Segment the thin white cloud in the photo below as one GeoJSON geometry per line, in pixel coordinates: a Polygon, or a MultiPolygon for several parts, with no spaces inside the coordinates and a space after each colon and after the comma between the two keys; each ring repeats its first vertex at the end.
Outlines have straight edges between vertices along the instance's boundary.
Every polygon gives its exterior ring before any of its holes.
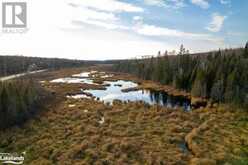
{"type": "Polygon", "coordinates": [[[100,20],[109,21],[107,20],[115,21],[119,19],[112,13],[104,12],[96,11],[91,9],[85,8],[81,8],[78,10],[81,10],[77,12],[78,14],[81,13],[80,15],[82,15],[79,17],[86,19],[92,19],[100,20]]]}
{"type": "MultiPolygon", "coordinates": [[[[133,21],[132,24],[126,25],[122,19],[118,16],[118,12],[130,12],[135,10],[128,9],[118,6],[115,9],[104,6],[108,5],[105,0],[97,0],[102,6],[90,4],[92,1],[96,2],[96,0],[64,0],[43,0],[41,1],[29,1],[30,8],[28,16],[28,24],[29,32],[22,34],[8,34],[0,33],[1,37],[0,44],[0,54],[21,54],[27,56],[56,57],[61,58],[81,59],[86,60],[127,58],[134,57],[137,55],[152,54],[157,51],[166,49],[169,50],[177,49],[178,45],[183,42],[187,44],[191,51],[205,51],[211,49],[216,49],[220,47],[220,44],[215,44],[217,39],[208,35],[183,32],[179,30],[161,27],[157,33],[156,26],[150,33],[148,28],[143,27],[145,21],[133,21]],[[167,37],[159,38],[160,34],[167,37]],[[171,37],[173,41],[166,39],[171,37]],[[56,13],[54,7],[56,5],[56,13]],[[204,39],[208,39],[207,43],[204,39]],[[81,5],[84,3],[88,5],[81,5]]],[[[143,17],[141,12],[131,14],[143,17]]],[[[138,16],[136,20],[141,20],[138,16]]]]}
{"type": "Polygon", "coordinates": [[[133,19],[135,21],[143,21],[143,17],[139,16],[134,16],[133,19]]]}
{"type": "Polygon", "coordinates": [[[232,36],[240,37],[241,36],[247,36],[247,34],[239,32],[232,31],[228,31],[227,34],[227,35],[232,36]]]}
{"type": "Polygon", "coordinates": [[[143,24],[143,25],[136,27],[135,29],[138,34],[149,36],[161,36],[174,37],[178,37],[184,39],[182,38],[197,40],[204,40],[220,44],[221,43],[223,42],[223,39],[215,37],[211,36],[213,35],[205,34],[194,33],[179,31],[181,30],[172,29],[164,27],[160,27],[152,25],[143,24]]]}
{"type": "Polygon", "coordinates": [[[144,3],[147,5],[160,7],[171,8],[176,9],[181,8],[185,6],[184,0],[144,0],[144,3]]]}
{"type": "Polygon", "coordinates": [[[81,6],[95,9],[104,11],[113,12],[142,12],[145,10],[142,8],[129,3],[123,2],[116,0],[81,0],[69,0],[69,3],[77,6],[81,6]]]}
{"type": "Polygon", "coordinates": [[[225,20],[227,17],[228,16],[223,16],[218,13],[214,13],[213,15],[212,13],[212,20],[206,29],[212,32],[219,32],[221,30],[225,20]]]}
{"type": "MultiPolygon", "coordinates": [[[[81,26],[84,24],[87,24],[105,28],[110,29],[124,29],[124,27],[118,24],[119,19],[115,14],[107,12],[99,11],[83,7],[79,7],[72,10],[70,14],[71,14],[71,16],[70,20],[72,24],[72,25],[81,26]]],[[[61,28],[65,28],[67,27],[63,27],[61,28]]]]}
{"type": "Polygon", "coordinates": [[[184,0],[168,0],[173,3],[174,3],[174,8],[178,8],[185,7],[186,6],[184,2],[184,0]]]}
{"type": "MultiPolygon", "coordinates": [[[[115,12],[106,11],[101,10],[97,10],[95,6],[95,8],[90,7],[86,7],[82,4],[75,4],[75,2],[70,2],[69,4],[68,2],[68,7],[71,8],[69,14],[67,15],[70,15],[70,19],[69,17],[72,26],[80,27],[84,26],[91,25],[98,27],[100,27],[113,30],[116,29],[122,29],[126,30],[129,28],[120,24],[121,20],[117,17],[115,12]]],[[[60,27],[63,29],[69,27],[60,27]]],[[[89,4],[85,5],[88,6],[88,5],[89,4]]]]}
{"type": "MultiPolygon", "coordinates": [[[[73,26],[86,26],[86,24],[113,30],[118,29],[124,30],[128,30],[130,28],[126,26],[125,26],[121,24],[121,20],[116,16],[118,14],[115,12],[141,12],[143,9],[135,6],[128,3],[121,2],[116,0],[102,0],[101,3],[97,0],[83,1],[73,0],[69,0],[68,2],[68,6],[72,9],[70,13],[71,17],[71,22],[73,26]]],[[[61,28],[65,28],[67,27],[63,27],[61,28]]]]}
{"type": "Polygon", "coordinates": [[[148,5],[156,6],[163,7],[161,6],[166,6],[165,1],[161,0],[144,0],[144,3],[148,5]]]}
{"type": "Polygon", "coordinates": [[[128,30],[133,31],[141,35],[150,36],[161,36],[178,37],[192,39],[208,40],[209,41],[218,42],[221,40],[216,38],[215,38],[207,34],[200,34],[196,33],[184,32],[179,30],[156,26],[152,25],[148,25],[143,22],[143,17],[139,16],[134,16],[133,19],[135,25],[132,27],[131,25],[127,26],[125,26],[117,22],[118,18],[111,14],[108,14],[104,12],[90,11],[92,10],[88,9],[83,11],[85,12],[82,14],[86,17],[81,16],[79,20],[74,20],[72,24],[82,26],[85,24],[93,25],[98,27],[102,27],[107,29],[116,30],[128,30]]]}
{"type": "Polygon", "coordinates": [[[224,5],[230,5],[231,4],[231,0],[220,0],[220,3],[224,5]]]}
{"type": "Polygon", "coordinates": [[[208,35],[202,34],[198,34],[183,32],[178,30],[166,28],[164,27],[160,27],[152,25],[143,24],[143,25],[137,28],[136,27],[136,31],[140,34],[150,36],[164,36],[181,37],[205,37],[208,35]]]}
{"type": "Polygon", "coordinates": [[[108,23],[103,21],[95,20],[83,20],[79,21],[81,20],[78,21],[74,20],[76,21],[72,21],[72,24],[80,26],[84,26],[84,24],[92,25],[95,26],[104,28],[112,30],[118,29],[119,30],[126,30],[130,29],[129,27],[115,23],[108,23]]]}
{"type": "Polygon", "coordinates": [[[199,6],[204,9],[208,9],[209,7],[210,6],[208,1],[206,0],[191,0],[191,3],[195,5],[199,6]]]}

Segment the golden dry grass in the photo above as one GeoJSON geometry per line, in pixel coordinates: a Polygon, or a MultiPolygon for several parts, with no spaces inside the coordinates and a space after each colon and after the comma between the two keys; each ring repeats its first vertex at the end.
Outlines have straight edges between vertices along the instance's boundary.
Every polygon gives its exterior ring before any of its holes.
{"type": "MultiPolygon", "coordinates": [[[[91,85],[77,84],[72,85],[47,83],[43,86],[52,91],[56,91],[55,98],[55,102],[46,105],[46,110],[34,119],[30,120],[22,128],[15,127],[0,133],[0,152],[21,152],[26,151],[25,164],[81,164],[170,164],[185,164],[200,165],[223,164],[226,162],[239,164],[247,161],[248,152],[247,148],[248,144],[248,116],[246,112],[221,105],[217,107],[209,107],[196,110],[186,113],[180,110],[174,110],[156,106],[147,106],[142,103],[135,102],[123,103],[115,101],[112,106],[106,105],[101,102],[88,99],[68,99],[65,97],[68,92],[75,92],[82,88],[88,89],[100,87],[91,85]],[[183,145],[186,142],[190,150],[188,152],[183,145]],[[102,118],[104,118],[104,123],[101,123],[102,118]]],[[[65,72],[70,75],[74,70],[65,72]]],[[[49,73],[48,79],[53,76],[49,73]]],[[[60,72],[53,72],[59,75],[60,72]]]]}

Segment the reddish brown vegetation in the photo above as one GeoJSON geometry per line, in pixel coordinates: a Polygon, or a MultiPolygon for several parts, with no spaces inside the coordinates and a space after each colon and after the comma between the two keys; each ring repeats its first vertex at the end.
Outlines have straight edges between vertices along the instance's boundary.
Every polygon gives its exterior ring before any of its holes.
{"type": "Polygon", "coordinates": [[[65,97],[68,92],[74,92],[81,88],[94,88],[98,86],[89,86],[82,84],[51,84],[47,82],[43,86],[52,91],[56,91],[55,98],[57,102],[46,106],[48,111],[44,111],[38,118],[28,121],[23,128],[13,128],[0,134],[0,145],[1,151],[8,152],[27,152],[25,160],[25,164],[188,164],[197,165],[208,164],[208,165],[242,159],[247,152],[244,148],[248,145],[248,138],[247,113],[237,110],[233,111],[224,106],[203,108],[186,113],[180,110],[174,110],[156,106],[147,106],[142,103],[133,102],[127,103],[122,103],[116,100],[111,107],[100,102],[89,99],[68,99],[65,97]],[[181,145],[186,141],[190,152],[181,145]],[[101,123],[102,118],[105,122],[101,123]]]}

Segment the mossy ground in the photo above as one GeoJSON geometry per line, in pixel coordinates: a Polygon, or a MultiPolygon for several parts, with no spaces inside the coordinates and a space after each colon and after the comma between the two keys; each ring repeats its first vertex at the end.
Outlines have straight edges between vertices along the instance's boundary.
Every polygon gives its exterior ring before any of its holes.
{"type": "MultiPolygon", "coordinates": [[[[80,99],[82,100],[69,99],[65,97],[67,92],[76,92],[81,88],[96,88],[99,86],[89,86],[81,84],[52,84],[45,82],[44,87],[57,93],[54,96],[55,101],[46,105],[42,113],[27,122],[21,127],[14,127],[0,134],[0,152],[16,152],[20,153],[26,150],[25,160],[25,164],[119,164],[223,164],[227,163],[232,164],[247,164],[248,150],[248,116],[247,112],[222,105],[212,108],[207,107],[188,112],[155,106],[148,106],[142,103],[135,102],[123,103],[117,101],[111,106],[89,99],[80,99]],[[190,150],[188,152],[186,144],[190,150]],[[104,117],[104,123],[101,122],[104,117]]],[[[78,71],[72,69],[46,73],[36,77],[37,81],[44,80],[51,80],[51,78],[59,78],[78,71]]]]}

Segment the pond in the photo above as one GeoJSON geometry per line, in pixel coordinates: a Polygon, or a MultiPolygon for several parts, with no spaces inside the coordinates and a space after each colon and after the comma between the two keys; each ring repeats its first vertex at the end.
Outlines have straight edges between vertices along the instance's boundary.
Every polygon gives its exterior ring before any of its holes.
{"type": "MultiPolygon", "coordinates": [[[[111,103],[115,100],[128,101],[142,101],[151,105],[157,104],[158,105],[165,106],[169,108],[182,108],[186,111],[190,111],[191,109],[191,100],[184,97],[176,97],[168,95],[167,93],[162,91],[146,90],[140,90],[125,92],[121,91],[124,89],[137,87],[138,85],[137,83],[130,81],[119,80],[117,81],[104,81],[104,84],[106,88],[105,90],[97,90],[93,89],[87,90],[81,90],[85,93],[90,93],[95,98],[104,102],[104,103],[108,103],[113,104],[111,103]]],[[[92,78],[88,77],[91,72],[83,72],[85,73],[78,74],[71,77],[63,78],[50,81],[53,83],[79,83],[94,84],[92,78]]],[[[77,99],[82,98],[89,98],[89,97],[83,94],[77,94],[79,95],[67,96],[68,97],[77,99]]],[[[113,75],[108,75],[111,76],[113,75]]]]}
{"type": "Polygon", "coordinates": [[[72,77],[68,77],[66,78],[61,78],[50,81],[52,83],[70,83],[68,84],[72,83],[76,83],[91,84],[96,84],[92,82],[94,81],[88,78],[78,78],[72,77]]]}
{"type": "Polygon", "coordinates": [[[186,111],[190,111],[191,109],[190,102],[191,104],[190,100],[183,97],[174,97],[169,95],[165,92],[161,91],[147,90],[139,90],[135,91],[123,92],[122,89],[137,87],[139,85],[131,81],[126,81],[120,80],[115,82],[106,81],[105,83],[110,85],[106,87],[106,90],[84,90],[84,92],[92,94],[95,97],[100,100],[105,102],[106,103],[112,103],[115,99],[123,101],[142,101],[151,105],[157,104],[163,106],[165,106],[169,108],[177,108],[181,107],[186,111]]]}

